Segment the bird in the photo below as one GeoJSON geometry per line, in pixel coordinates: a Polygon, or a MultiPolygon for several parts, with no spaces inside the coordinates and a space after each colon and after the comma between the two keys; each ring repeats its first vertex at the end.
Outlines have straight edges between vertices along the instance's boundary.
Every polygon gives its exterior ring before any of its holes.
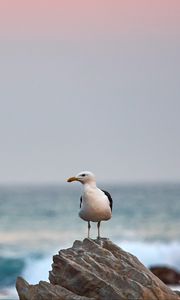
{"type": "Polygon", "coordinates": [[[88,238],[90,238],[90,233],[91,223],[89,222],[97,222],[98,235],[97,238],[100,239],[100,227],[101,221],[105,221],[109,220],[112,216],[112,211],[113,201],[111,196],[107,191],[99,189],[96,184],[96,178],[94,174],[92,172],[88,171],[83,171],[74,176],[69,178],[68,177],[67,182],[79,181],[83,186],[83,192],[81,197],[80,198],[80,206],[79,217],[84,220],[88,222],[88,238]]]}

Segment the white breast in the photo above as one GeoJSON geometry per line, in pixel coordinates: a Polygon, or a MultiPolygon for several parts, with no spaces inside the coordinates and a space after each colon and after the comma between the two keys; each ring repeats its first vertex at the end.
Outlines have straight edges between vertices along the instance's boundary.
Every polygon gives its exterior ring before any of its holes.
{"type": "Polygon", "coordinates": [[[81,208],[79,214],[80,217],[85,220],[88,221],[98,222],[103,220],[107,220],[111,218],[111,210],[108,198],[107,197],[101,190],[96,187],[85,186],[84,193],[83,192],[82,199],[81,208]]]}

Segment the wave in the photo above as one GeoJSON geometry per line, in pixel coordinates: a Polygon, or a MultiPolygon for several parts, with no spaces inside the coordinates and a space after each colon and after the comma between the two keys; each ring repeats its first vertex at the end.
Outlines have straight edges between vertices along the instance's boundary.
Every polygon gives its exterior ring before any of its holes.
{"type": "Polygon", "coordinates": [[[117,243],[120,247],[136,256],[146,267],[149,267],[155,265],[164,265],[172,267],[178,270],[180,270],[180,242],[178,241],[174,241],[165,243],[159,242],[151,242],[131,241],[121,241],[117,243]]]}
{"type": "Polygon", "coordinates": [[[0,257],[0,287],[9,286],[13,285],[15,280],[18,275],[22,273],[26,265],[25,260],[22,258],[14,258],[4,257],[0,257]]]}
{"type": "Polygon", "coordinates": [[[52,255],[54,254],[49,254],[38,260],[33,258],[33,260],[31,257],[27,258],[26,263],[26,267],[23,272],[22,275],[29,283],[34,284],[35,284],[41,280],[49,281],[48,280],[49,272],[51,269],[52,259],[52,255]]]}

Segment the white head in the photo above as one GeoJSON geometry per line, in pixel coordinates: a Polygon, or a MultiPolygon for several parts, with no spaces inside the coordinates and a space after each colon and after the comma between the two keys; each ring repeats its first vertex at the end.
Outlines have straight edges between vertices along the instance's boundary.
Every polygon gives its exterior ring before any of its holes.
{"type": "Polygon", "coordinates": [[[87,171],[83,171],[79,173],[76,176],[68,178],[67,181],[67,182],[78,181],[82,183],[82,184],[91,183],[95,183],[96,181],[95,175],[91,172],[87,171]]]}

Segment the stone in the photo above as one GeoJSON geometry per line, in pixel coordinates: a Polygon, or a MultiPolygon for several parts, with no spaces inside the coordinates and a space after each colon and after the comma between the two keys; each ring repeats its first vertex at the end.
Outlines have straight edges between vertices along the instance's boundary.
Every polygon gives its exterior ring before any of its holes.
{"type": "Polygon", "coordinates": [[[163,266],[152,266],[154,267],[150,267],[151,272],[157,276],[159,278],[166,284],[173,285],[179,285],[180,283],[180,273],[177,271],[169,267],[163,266]]]}
{"type": "Polygon", "coordinates": [[[170,289],[158,278],[149,270],[133,255],[124,251],[107,239],[92,240],[90,239],[85,239],[82,241],[75,241],[72,247],[68,249],[61,250],[58,254],[53,257],[52,269],[49,274],[50,283],[42,282],[36,285],[29,285],[23,278],[18,278],[16,285],[20,300],[94,300],[123,300],[127,299],[140,300],[180,300],[180,297],[170,289]]]}
{"type": "Polygon", "coordinates": [[[75,294],[68,290],[62,287],[57,285],[53,285],[49,283],[44,281],[40,281],[39,284],[35,285],[29,285],[23,278],[19,277],[18,276],[16,283],[16,288],[19,295],[19,299],[22,300],[94,300],[93,298],[89,298],[82,296],[75,295],[75,294]]]}

